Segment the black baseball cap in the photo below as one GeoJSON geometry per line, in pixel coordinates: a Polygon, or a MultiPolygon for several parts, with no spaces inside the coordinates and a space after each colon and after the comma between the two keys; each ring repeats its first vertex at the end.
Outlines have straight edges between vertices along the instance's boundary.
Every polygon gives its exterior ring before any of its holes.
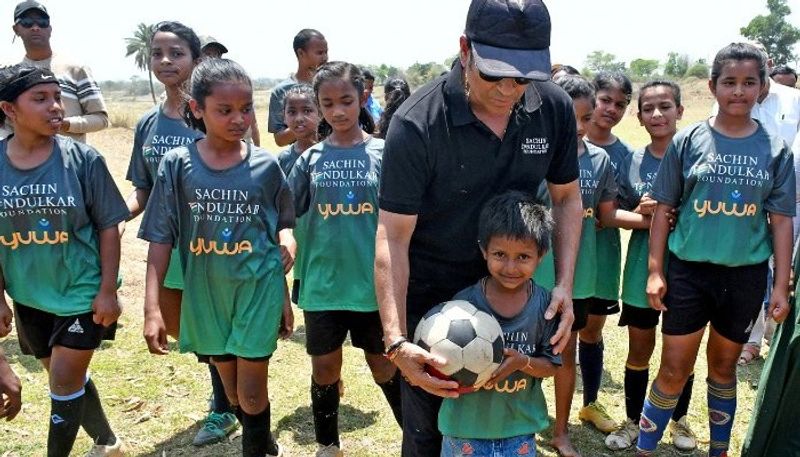
{"type": "Polygon", "coordinates": [[[466,37],[470,40],[476,65],[481,72],[490,76],[543,80],[550,80],[551,63],[549,50],[551,30],[550,15],[542,0],[473,0],[469,6],[465,30],[466,37]]]}
{"type": "Polygon", "coordinates": [[[44,5],[34,0],[26,0],[16,5],[14,12],[14,22],[18,21],[25,13],[32,10],[36,10],[42,13],[45,17],[49,19],[49,14],[46,9],[44,5]]]}

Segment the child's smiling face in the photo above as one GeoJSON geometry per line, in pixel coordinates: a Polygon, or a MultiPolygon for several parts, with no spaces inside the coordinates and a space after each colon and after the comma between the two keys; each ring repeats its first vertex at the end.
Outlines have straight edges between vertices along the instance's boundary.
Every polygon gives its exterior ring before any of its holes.
{"type": "Polygon", "coordinates": [[[604,130],[610,130],[620,122],[624,114],[629,102],[628,97],[618,86],[613,88],[598,90],[596,94],[596,104],[593,115],[592,122],[598,127],[604,130]]]}
{"type": "Polygon", "coordinates": [[[640,96],[640,106],[638,117],[642,126],[644,126],[651,138],[658,138],[671,137],[676,131],[677,120],[681,119],[684,107],[676,105],[675,96],[671,87],[664,85],[658,85],[645,89],[640,96]]]}
{"type": "Polygon", "coordinates": [[[533,275],[541,259],[537,244],[534,240],[521,240],[500,236],[492,236],[482,253],[487,263],[487,267],[493,280],[499,288],[512,292],[526,286],[528,281],[533,275]]]}

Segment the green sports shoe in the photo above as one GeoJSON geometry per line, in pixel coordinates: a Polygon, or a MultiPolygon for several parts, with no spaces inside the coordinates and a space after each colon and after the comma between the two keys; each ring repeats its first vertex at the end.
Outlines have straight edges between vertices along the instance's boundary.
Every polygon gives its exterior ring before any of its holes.
{"type": "Polygon", "coordinates": [[[193,441],[193,445],[200,446],[220,441],[233,431],[237,429],[238,423],[234,414],[226,412],[222,413],[211,412],[207,417],[202,428],[198,432],[195,436],[193,441]]]}

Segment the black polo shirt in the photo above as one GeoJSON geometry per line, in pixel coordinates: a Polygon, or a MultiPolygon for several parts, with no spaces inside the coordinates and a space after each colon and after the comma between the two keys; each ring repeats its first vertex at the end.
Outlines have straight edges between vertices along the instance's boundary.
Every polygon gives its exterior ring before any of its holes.
{"type": "MultiPolygon", "coordinates": [[[[512,113],[504,138],[500,139],[474,115],[468,104],[463,85],[462,66],[457,64],[450,73],[419,89],[396,111],[388,131],[383,157],[379,204],[381,209],[395,213],[418,216],[409,250],[410,272],[408,297],[424,295],[451,296],[488,273],[477,243],[478,217],[483,204],[492,196],[510,189],[523,191],[535,195],[542,180],[558,184],[570,183],[578,178],[576,123],[571,98],[551,81],[531,83],[512,113]]],[[[414,310],[410,297],[408,312],[416,314],[425,310],[414,310]]]]}

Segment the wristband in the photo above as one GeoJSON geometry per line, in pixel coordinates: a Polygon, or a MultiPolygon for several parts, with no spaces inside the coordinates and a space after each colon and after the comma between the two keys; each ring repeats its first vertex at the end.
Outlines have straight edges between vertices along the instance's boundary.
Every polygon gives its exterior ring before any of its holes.
{"type": "Polygon", "coordinates": [[[397,351],[403,344],[408,342],[407,338],[400,336],[400,337],[387,347],[386,347],[384,355],[391,361],[393,361],[397,354],[397,351]]]}

